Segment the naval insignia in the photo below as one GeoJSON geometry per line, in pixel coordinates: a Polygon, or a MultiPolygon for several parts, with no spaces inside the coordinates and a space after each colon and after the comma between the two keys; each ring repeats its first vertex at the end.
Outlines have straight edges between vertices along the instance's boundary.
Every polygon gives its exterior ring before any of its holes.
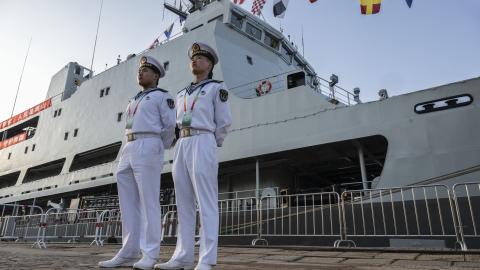
{"type": "Polygon", "coordinates": [[[220,99],[222,102],[226,102],[228,99],[228,91],[224,89],[220,89],[219,94],[220,99]]]}
{"type": "Polygon", "coordinates": [[[201,49],[199,44],[195,43],[192,45],[192,52],[196,52],[200,50],[201,49]]]}
{"type": "Polygon", "coordinates": [[[147,62],[147,58],[146,57],[142,57],[140,61],[141,64],[143,64],[147,62]]]}
{"type": "Polygon", "coordinates": [[[167,104],[170,109],[174,109],[175,107],[175,103],[173,99],[168,98],[167,100],[167,104]]]}

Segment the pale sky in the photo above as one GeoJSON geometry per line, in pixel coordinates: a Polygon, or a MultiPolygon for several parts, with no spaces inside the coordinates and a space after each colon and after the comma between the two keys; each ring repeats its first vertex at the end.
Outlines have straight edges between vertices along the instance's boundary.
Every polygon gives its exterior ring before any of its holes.
{"type": "MultiPolygon", "coordinates": [[[[376,100],[378,89],[386,88],[391,96],[398,95],[439,85],[480,76],[480,0],[414,0],[412,8],[408,8],[404,0],[383,0],[380,14],[368,16],[360,15],[359,0],[319,0],[313,5],[307,0],[291,0],[284,20],[273,18],[272,11],[273,0],[268,0],[264,9],[265,19],[277,29],[281,26],[301,50],[301,34],[303,26],[305,46],[305,57],[321,77],[328,79],[333,72],[341,78],[339,85],[350,90],[357,86],[361,88],[361,98],[365,101],[376,100]]],[[[52,76],[66,64],[75,61],[86,67],[90,66],[100,4],[100,0],[35,0],[0,0],[0,122],[10,116],[21,71],[30,38],[32,42],[21,85],[15,112],[18,113],[44,100],[52,76]]],[[[157,36],[163,35],[163,31],[176,17],[167,11],[162,21],[163,0],[104,0],[103,10],[94,64],[94,70],[98,73],[105,70],[105,65],[113,66],[119,54],[123,60],[129,53],[139,53],[148,47],[157,36]]],[[[242,7],[250,11],[252,0],[247,0],[242,7]]],[[[173,33],[179,32],[178,20],[173,33]]],[[[166,0],[171,3],[175,0],[166,0]]]]}

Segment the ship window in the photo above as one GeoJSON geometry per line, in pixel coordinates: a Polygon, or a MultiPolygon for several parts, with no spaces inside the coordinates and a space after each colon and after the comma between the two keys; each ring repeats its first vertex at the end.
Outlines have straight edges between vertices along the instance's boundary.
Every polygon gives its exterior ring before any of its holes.
{"type": "Polygon", "coordinates": [[[75,71],[73,72],[77,75],[80,75],[81,71],[81,70],[80,66],[75,66],[75,71]]]}
{"type": "Polygon", "coordinates": [[[27,171],[23,182],[25,183],[34,181],[49,177],[55,176],[60,174],[61,172],[66,159],[64,158],[62,159],[61,159],[50,162],[44,164],[29,168],[27,171]]]}
{"type": "Polygon", "coordinates": [[[117,142],[112,144],[104,146],[94,149],[81,153],[75,155],[71,166],[69,170],[70,172],[79,170],[106,163],[114,161],[116,159],[121,147],[121,142],[117,142]]]}
{"type": "Polygon", "coordinates": [[[117,122],[121,122],[122,120],[123,113],[121,112],[117,114],[117,122]]]}
{"type": "Polygon", "coordinates": [[[74,130],[74,135],[72,136],[77,137],[78,133],[78,128],[74,130]]]}
{"type": "Polygon", "coordinates": [[[39,118],[39,116],[37,116],[17,125],[10,128],[1,133],[0,132],[1,137],[0,138],[1,138],[6,134],[5,138],[2,139],[4,140],[9,139],[21,134],[26,133],[27,133],[27,138],[25,139],[29,139],[35,134],[35,130],[38,124],[39,118]]]}
{"type": "Polygon", "coordinates": [[[100,92],[100,97],[103,97],[104,95],[104,93],[105,89],[101,89],[100,92]]]}
{"type": "Polygon", "coordinates": [[[12,152],[11,154],[11,151],[8,155],[8,160],[10,160],[12,152]]]}
{"type": "Polygon", "coordinates": [[[58,108],[58,112],[57,116],[60,116],[62,111],[61,107],[59,110],[58,108]]]}
{"type": "Polygon", "coordinates": [[[279,40],[274,37],[271,35],[267,33],[265,35],[264,42],[266,45],[276,50],[280,49],[279,48],[279,44],[280,44],[279,40]]]}
{"type": "Polygon", "coordinates": [[[67,140],[68,138],[68,132],[65,132],[64,136],[64,140],[67,140]]]}
{"type": "Polygon", "coordinates": [[[167,61],[168,62],[164,62],[163,66],[165,71],[167,71],[169,68],[169,62],[167,61]]]}
{"type": "Polygon", "coordinates": [[[248,64],[253,65],[253,61],[252,57],[251,57],[247,55],[246,57],[248,64]]]}
{"type": "Polygon", "coordinates": [[[110,87],[106,87],[108,88],[105,88],[105,96],[108,95],[109,95],[110,87]]]}
{"type": "Polygon", "coordinates": [[[0,188],[4,188],[12,186],[14,186],[16,183],[20,174],[20,171],[18,171],[12,173],[0,176],[0,188]]]}
{"type": "Polygon", "coordinates": [[[28,150],[28,146],[26,147],[25,148],[24,153],[27,154],[28,150]]]}
{"type": "Polygon", "coordinates": [[[57,115],[57,110],[55,110],[54,113],[54,119],[57,115]]]}
{"type": "Polygon", "coordinates": [[[36,145],[34,143],[32,146],[32,151],[31,149],[32,152],[36,150],[35,149],[36,145]]]}
{"type": "Polygon", "coordinates": [[[287,89],[289,89],[303,85],[305,85],[305,73],[302,71],[301,71],[287,76],[287,89]]]}
{"type": "Polygon", "coordinates": [[[238,14],[234,12],[232,12],[231,20],[231,24],[240,29],[242,29],[244,16],[238,14]]]}
{"type": "Polygon", "coordinates": [[[250,23],[247,22],[246,29],[246,33],[259,40],[261,40],[262,32],[260,29],[254,26],[250,23]]]}

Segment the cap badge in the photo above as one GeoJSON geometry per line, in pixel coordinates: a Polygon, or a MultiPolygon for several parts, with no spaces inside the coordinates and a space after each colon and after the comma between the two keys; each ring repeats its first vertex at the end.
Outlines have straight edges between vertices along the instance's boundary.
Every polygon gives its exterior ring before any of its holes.
{"type": "Polygon", "coordinates": [[[199,51],[201,49],[199,44],[195,43],[192,45],[192,51],[195,52],[199,51]]]}

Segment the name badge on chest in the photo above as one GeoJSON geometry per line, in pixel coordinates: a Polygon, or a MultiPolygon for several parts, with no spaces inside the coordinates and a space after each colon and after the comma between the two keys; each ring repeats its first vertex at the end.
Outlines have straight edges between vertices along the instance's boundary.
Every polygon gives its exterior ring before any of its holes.
{"type": "Polygon", "coordinates": [[[127,114],[126,121],[126,129],[131,129],[133,125],[133,117],[131,117],[128,115],[127,114]]]}
{"type": "Polygon", "coordinates": [[[185,127],[190,127],[192,122],[192,113],[190,112],[185,112],[182,119],[182,126],[185,127]]]}

